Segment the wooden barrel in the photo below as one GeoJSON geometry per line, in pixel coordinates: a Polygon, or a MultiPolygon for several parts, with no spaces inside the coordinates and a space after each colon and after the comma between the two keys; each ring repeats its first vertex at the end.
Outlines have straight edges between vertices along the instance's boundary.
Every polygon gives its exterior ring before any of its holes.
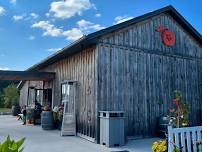
{"type": "Polygon", "coordinates": [[[41,115],[41,123],[42,129],[46,130],[50,130],[54,129],[54,124],[53,113],[50,111],[43,111],[41,115]]]}
{"type": "Polygon", "coordinates": [[[167,134],[167,130],[169,123],[169,118],[164,116],[163,116],[159,118],[158,123],[158,131],[161,136],[165,136],[167,134]]]}

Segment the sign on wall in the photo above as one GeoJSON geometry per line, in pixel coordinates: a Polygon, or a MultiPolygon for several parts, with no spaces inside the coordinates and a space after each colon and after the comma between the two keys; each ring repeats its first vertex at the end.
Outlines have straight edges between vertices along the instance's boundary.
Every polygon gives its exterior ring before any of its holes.
{"type": "Polygon", "coordinates": [[[164,45],[172,47],[173,46],[174,46],[176,39],[176,37],[173,31],[170,30],[166,27],[162,25],[160,26],[156,29],[156,31],[161,33],[161,35],[162,41],[164,45]]]}

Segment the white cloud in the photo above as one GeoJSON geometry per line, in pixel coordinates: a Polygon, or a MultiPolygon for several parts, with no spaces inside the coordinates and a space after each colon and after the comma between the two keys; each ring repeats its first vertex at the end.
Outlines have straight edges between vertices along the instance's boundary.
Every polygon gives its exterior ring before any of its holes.
{"type": "Polygon", "coordinates": [[[86,34],[92,31],[94,31],[99,30],[105,28],[99,24],[96,24],[86,20],[82,19],[76,23],[76,27],[72,28],[68,30],[64,30],[63,27],[57,28],[54,24],[49,21],[40,21],[32,25],[32,28],[39,28],[43,30],[43,36],[61,37],[65,37],[68,40],[72,41],[76,40],[80,38],[86,33],[86,34]]]}
{"type": "Polygon", "coordinates": [[[118,16],[114,19],[114,23],[112,24],[118,24],[124,22],[133,18],[132,16],[128,16],[124,15],[126,16],[118,16]]]}
{"type": "Polygon", "coordinates": [[[10,68],[6,67],[0,67],[0,70],[10,70],[10,68]]]}
{"type": "Polygon", "coordinates": [[[31,40],[35,40],[35,36],[31,35],[30,35],[28,39],[31,40]]]}
{"type": "Polygon", "coordinates": [[[14,15],[13,18],[14,21],[18,21],[24,19],[25,16],[23,15],[14,15]]]}
{"type": "Polygon", "coordinates": [[[17,0],[10,0],[11,5],[12,4],[16,4],[17,0]]]}
{"type": "Polygon", "coordinates": [[[4,15],[6,11],[1,5],[0,8],[0,16],[4,15]]]}
{"type": "Polygon", "coordinates": [[[56,27],[48,21],[39,21],[39,22],[32,25],[33,28],[40,28],[44,30],[43,35],[44,36],[50,36],[55,37],[62,36],[63,30],[56,27]]]}
{"type": "Polygon", "coordinates": [[[35,13],[31,13],[27,15],[25,12],[24,14],[20,15],[14,15],[13,18],[14,21],[25,20],[25,21],[34,20],[38,18],[39,16],[39,15],[35,13]]]}
{"type": "Polygon", "coordinates": [[[82,37],[83,35],[83,33],[80,29],[76,28],[72,28],[71,30],[67,30],[63,32],[63,35],[67,37],[65,38],[68,40],[76,40],[82,37]]]}
{"type": "Polygon", "coordinates": [[[46,17],[50,17],[50,13],[46,13],[45,15],[46,17]]]}
{"type": "Polygon", "coordinates": [[[40,16],[38,14],[34,13],[30,13],[30,16],[34,19],[36,19],[40,16]]]}
{"type": "Polygon", "coordinates": [[[66,18],[70,18],[76,15],[80,15],[84,12],[83,11],[87,10],[91,8],[95,8],[94,4],[93,4],[88,0],[59,0],[61,1],[52,2],[50,6],[51,7],[49,11],[54,17],[59,18],[65,19],[66,18]]]}
{"type": "Polygon", "coordinates": [[[104,28],[106,27],[104,27],[99,24],[95,24],[89,21],[87,21],[83,19],[79,21],[78,20],[77,24],[79,28],[83,31],[96,30],[100,30],[104,28]]]}
{"type": "Polygon", "coordinates": [[[63,48],[51,48],[46,51],[52,52],[56,52],[62,49],[63,48]]]}
{"type": "Polygon", "coordinates": [[[101,15],[102,14],[99,13],[95,14],[95,17],[101,17],[101,15]]]}
{"type": "Polygon", "coordinates": [[[39,22],[32,25],[33,28],[39,28],[43,30],[44,32],[43,31],[43,36],[61,37],[66,37],[67,40],[76,40],[81,37],[83,36],[83,34],[81,30],[77,28],[73,28],[69,30],[66,30],[66,31],[60,28],[58,28],[54,25],[52,24],[48,21],[39,21],[39,22]]]}

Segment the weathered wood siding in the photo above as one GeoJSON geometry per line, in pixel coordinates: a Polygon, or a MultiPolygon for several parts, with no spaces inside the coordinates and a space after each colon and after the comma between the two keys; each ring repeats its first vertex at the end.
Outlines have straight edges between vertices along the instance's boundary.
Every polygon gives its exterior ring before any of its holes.
{"type": "Polygon", "coordinates": [[[180,90],[183,94],[185,100],[191,104],[191,112],[190,116],[192,125],[197,125],[201,124],[201,119],[198,117],[201,113],[202,106],[201,103],[200,84],[202,80],[200,71],[202,50],[199,44],[183,29],[178,25],[176,21],[166,14],[162,14],[148,20],[104,36],[100,39],[98,60],[98,106],[99,110],[124,110],[126,118],[125,128],[127,136],[151,135],[155,135],[157,121],[158,117],[167,114],[174,95],[174,90],[180,90]],[[162,42],[160,34],[154,30],[161,25],[164,25],[176,33],[176,44],[172,47],[166,47],[162,42]]]}
{"type": "Polygon", "coordinates": [[[78,90],[77,88],[78,103],[76,103],[78,111],[77,112],[77,132],[83,135],[93,138],[96,136],[95,127],[97,124],[97,113],[96,109],[97,101],[96,95],[97,88],[96,84],[97,80],[97,55],[95,47],[91,47],[77,54],[71,56],[65,59],[55,63],[43,69],[40,69],[40,71],[52,72],[56,72],[56,79],[51,82],[46,82],[26,81],[25,83],[20,91],[20,101],[21,105],[26,105],[27,103],[28,91],[28,87],[32,86],[39,89],[43,89],[52,88],[53,94],[53,106],[57,106],[61,104],[61,83],[65,80],[73,80],[78,81],[78,90]]]}
{"type": "Polygon", "coordinates": [[[20,90],[20,103],[19,101],[20,105],[21,106],[27,105],[28,89],[28,82],[25,82],[21,89],[20,90]]]}
{"type": "Polygon", "coordinates": [[[100,40],[100,42],[117,45],[118,46],[123,46],[142,49],[151,53],[166,54],[183,56],[184,57],[202,58],[202,53],[200,45],[187,33],[185,29],[182,29],[178,23],[170,16],[166,14],[162,14],[162,15],[157,16],[136,24],[123,29],[118,30],[110,34],[103,36],[100,40]],[[176,35],[176,44],[172,47],[168,47],[162,44],[162,40],[159,32],[156,32],[156,29],[161,25],[163,25],[173,31],[176,35]]]}
{"type": "Polygon", "coordinates": [[[95,138],[95,125],[97,112],[96,111],[96,85],[97,71],[96,73],[97,65],[97,57],[95,47],[94,47],[84,50],[79,53],[69,57],[56,63],[49,66],[41,70],[43,71],[56,72],[56,78],[54,82],[53,80],[53,104],[56,105],[60,105],[61,103],[61,83],[65,80],[73,80],[78,81],[78,93],[77,91],[78,99],[78,103],[76,103],[78,111],[77,112],[77,132],[90,137],[95,138]]]}

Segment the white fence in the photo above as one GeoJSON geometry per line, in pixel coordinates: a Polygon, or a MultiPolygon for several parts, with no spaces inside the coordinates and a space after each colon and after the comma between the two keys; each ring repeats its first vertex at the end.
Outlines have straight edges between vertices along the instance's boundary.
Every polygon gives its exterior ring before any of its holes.
{"type": "Polygon", "coordinates": [[[173,152],[175,145],[179,150],[180,148],[180,152],[202,152],[202,126],[191,127],[179,128],[172,128],[170,125],[168,128],[168,152],[173,152]]]}

